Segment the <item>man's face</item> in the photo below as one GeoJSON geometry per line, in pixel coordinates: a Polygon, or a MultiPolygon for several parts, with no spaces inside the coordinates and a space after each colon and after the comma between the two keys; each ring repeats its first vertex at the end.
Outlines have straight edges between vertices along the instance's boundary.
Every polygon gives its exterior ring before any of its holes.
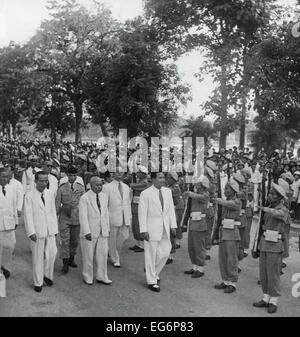
{"type": "Polygon", "coordinates": [[[233,197],[234,193],[234,192],[230,186],[229,184],[226,184],[224,191],[224,194],[227,199],[233,197]]]}
{"type": "Polygon", "coordinates": [[[94,193],[98,194],[102,191],[103,183],[103,179],[102,179],[99,177],[92,177],[91,181],[90,182],[91,188],[94,193]]]}
{"type": "Polygon", "coordinates": [[[7,185],[9,183],[10,177],[10,173],[8,171],[0,173],[0,185],[3,186],[7,185]]]}
{"type": "Polygon", "coordinates": [[[76,179],[76,175],[74,174],[68,174],[68,179],[71,185],[72,184],[74,183],[76,179]]]}
{"type": "Polygon", "coordinates": [[[153,179],[153,184],[156,188],[160,189],[163,185],[164,187],[165,181],[165,177],[163,173],[157,173],[156,177],[157,178],[153,179]]]}
{"type": "Polygon", "coordinates": [[[43,193],[46,187],[47,187],[48,181],[48,175],[46,174],[42,174],[44,175],[39,175],[37,179],[38,180],[35,180],[37,190],[42,193],[43,193]]]}
{"type": "Polygon", "coordinates": [[[268,200],[272,203],[276,202],[280,200],[281,200],[281,198],[278,194],[274,189],[271,189],[270,193],[269,191],[268,200]]]}
{"type": "Polygon", "coordinates": [[[118,181],[122,181],[124,178],[124,174],[125,173],[121,172],[118,171],[114,173],[114,179],[118,181]]]}

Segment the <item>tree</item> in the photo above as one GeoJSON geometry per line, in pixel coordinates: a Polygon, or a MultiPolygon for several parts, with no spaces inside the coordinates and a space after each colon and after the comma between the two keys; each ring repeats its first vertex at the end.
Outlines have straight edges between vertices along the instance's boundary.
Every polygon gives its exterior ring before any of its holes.
{"type": "Polygon", "coordinates": [[[161,43],[166,47],[166,52],[176,57],[187,51],[197,48],[203,49],[207,62],[201,69],[211,74],[218,86],[216,91],[217,95],[212,96],[212,104],[207,103],[209,111],[213,105],[218,108],[213,112],[217,115],[217,120],[220,130],[220,147],[226,147],[226,137],[232,128],[231,120],[228,116],[229,107],[232,105],[231,99],[237,79],[236,68],[237,60],[239,60],[242,47],[245,46],[243,39],[252,35],[263,22],[265,14],[266,1],[262,1],[260,5],[256,5],[256,2],[249,0],[228,1],[222,0],[171,0],[146,0],[147,14],[156,28],[160,37],[161,43]]]}
{"type": "Polygon", "coordinates": [[[11,136],[9,131],[10,125],[12,128],[14,137],[16,134],[16,130],[17,123],[21,117],[25,114],[28,109],[27,99],[29,91],[28,90],[28,82],[30,61],[27,56],[26,48],[12,42],[8,46],[0,49],[0,114],[3,134],[7,128],[7,135],[11,136]]]}
{"type": "Polygon", "coordinates": [[[89,98],[88,94],[94,76],[94,65],[97,63],[104,67],[116,49],[113,37],[119,29],[117,22],[112,19],[110,11],[100,4],[95,2],[95,10],[91,13],[84,7],[80,5],[74,0],[64,0],[62,1],[49,1],[50,19],[42,23],[39,30],[29,43],[29,47],[32,52],[33,66],[33,71],[41,77],[42,87],[38,88],[44,92],[46,97],[60,93],[66,102],[71,102],[73,106],[75,118],[75,138],[77,143],[80,139],[80,128],[83,118],[84,104],[89,98]]]}
{"type": "Polygon", "coordinates": [[[286,22],[281,26],[277,27],[276,31],[251,50],[252,56],[247,63],[247,72],[251,74],[250,85],[254,92],[254,107],[258,114],[255,120],[258,127],[258,131],[256,137],[256,144],[259,148],[262,146],[270,150],[276,147],[286,147],[287,141],[292,138],[296,138],[300,131],[300,116],[299,114],[300,102],[299,94],[300,90],[300,61],[299,40],[294,38],[291,33],[292,24],[286,22]]]}
{"type": "Polygon", "coordinates": [[[106,68],[107,72],[103,74],[103,66],[99,63],[94,63],[94,72],[98,75],[93,78],[97,81],[93,84],[90,94],[92,104],[88,104],[97,108],[89,111],[95,122],[100,123],[108,122],[114,132],[118,133],[119,128],[126,128],[129,137],[140,135],[151,136],[158,136],[166,126],[170,126],[175,122],[179,105],[187,103],[189,88],[180,81],[177,68],[173,63],[163,63],[159,45],[155,37],[155,31],[145,23],[141,17],[126,24],[120,31],[118,35],[118,52],[111,60],[110,66],[106,68]]]}

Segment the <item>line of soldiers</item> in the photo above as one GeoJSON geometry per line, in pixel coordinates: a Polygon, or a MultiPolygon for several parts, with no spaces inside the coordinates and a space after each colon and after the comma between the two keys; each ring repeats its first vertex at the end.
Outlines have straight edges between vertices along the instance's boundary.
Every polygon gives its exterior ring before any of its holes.
{"type": "MultiPolygon", "coordinates": [[[[250,234],[254,211],[255,182],[251,181],[253,173],[251,166],[258,166],[264,174],[262,179],[273,179],[276,183],[269,184],[269,207],[257,205],[264,215],[263,231],[256,249],[260,252],[260,279],[264,298],[253,305],[257,307],[266,307],[269,313],[276,312],[280,290],[280,277],[283,256],[288,257],[288,240],[290,220],[289,211],[288,174],[280,175],[276,182],[276,160],[258,162],[252,161],[247,166],[245,161],[236,163],[221,153],[207,154],[204,175],[196,179],[193,184],[187,183],[188,175],[171,173],[165,175],[164,185],[171,189],[176,218],[176,233],[171,227],[169,235],[172,246],[165,263],[173,262],[175,251],[179,248],[183,232],[188,231],[188,249],[192,268],[183,272],[195,279],[204,276],[204,266],[210,258],[209,251],[214,243],[219,243],[219,265],[222,282],[214,287],[228,293],[236,291],[240,261],[249,254],[250,244],[250,234]]],[[[15,244],[15,231],[22,208],[21,185],[25,195],[25,209],[33,209],[42,198],[35,199],[32,192],[38,189],[45,200],[39,205],[46,204],[50,194],[55,196],[55,210],[50,210],[54,220],[58,215],[60,239],[60,256],[63,262],[62,273],[67,274],[69,267],[77,267],[75,260],[79,242],[83,239],[93,243],[92,247],[84,241],[81,247],[83,255],[83,277],[86,284],[93,284],[92,255],[99,247],[92,234],[84,232],[84,219],[80,219],[80,202],[86,190],[93,190],[98,195],[103,189],[108,200],[97,200],[96,204],[102,217],[101,206],[102,202],[107,204],[110,225],[109,252],[114,267],[120,268],[120,248],[129,235],[130,224],[136,244],[129,248],[137,253],[144,252],[144,245],[147,238],[141,230],[140,225],[139,206],[141,194],[153,184],[157,178],[149,179],[148,169],[141,165],[135,177],[119,173],[99,175],[106,181],[105,187],[95,177],[95,173],[86,172],[86,161],[83,157],[76,168],[72,164],[65,169],[57,160],[47,160],[40,164],[38,155],[30,155],[26,170],[19,163],[12,168],[10,159],[2,158],[3,166],[0,170],[1,199],[0,256],[3,248],[8,248],[11,255],[15,244]],[[124,219],[114,219],[118,205],[114,205],[117,190],[121,196],[124,219]],[[6,202],[12,204],[13,214],[6,214],[6,202]],[[43,196],[45,189],[49,192],[47,198],[47,193],[43,196]]],[[[53,282],[53,269],[56,251],[53,238],[32,247],[35,291],[41,291],[43,282],[51,286],[53,282]],[[45,253],[49,258],[43,273],[41,257],[45,253]]],[[[105,284],[111,284],[105,268],[98,273],[97,280],[105,284]]],[[[103,266],[109,247],[99,252],[98,264],[103,266]]],[[[32,242],[37,242],[38,236],[26,226],[27,233],[32,242]]],[[[2,272],[5,277],[9,278],[9,271],[2,262],[2,272]]],[[[160,291],[158,284],[149,284],[149,288],[154,291],[160,291]]],[[[29,212],[25,213],[25,225],[30,223],[29,212]]],[[[261,195],[261,184],[258,183],[257,193],[261,195]]],[[[57,233],[54,225],[51,237],[57,233]]]]}

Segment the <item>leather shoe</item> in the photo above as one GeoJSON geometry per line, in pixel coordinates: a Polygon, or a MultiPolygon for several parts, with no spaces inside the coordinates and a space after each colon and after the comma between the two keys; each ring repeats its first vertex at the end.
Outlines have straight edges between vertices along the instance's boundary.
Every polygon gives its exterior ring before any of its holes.
{"type": "Polygon", "coordinates": [[[262,300],[259,301],[254,303],[253,302],[253,306],[257,308],[264,308],[268,307],[268,303],[262,300]]]}
{"type": "Polygon", "coordinates": [[[97,283],[107,285],[111,285],[112,281],[110,280],[104,281],[100,280],[96,280],[97,283]]]}
{"type": "Polygon", "coordinates": [[[216,289],[218,289],[223,290],[227,288],[227,285],[223,282],[220,284],[218,284],[213,287],[216,289]]]}
{"type": "Polygon", "coordinates": [[[34,291],[39,292],[43,291],[42,290],[42,287],[40,286],[34,286],[34,291]]]}
{"type": "Polygon", "coordinates": [[[211,256],[210,255],[206,255],[205,260],[210,260],[211,258],[211,256]]]}
{"type": "Polygon", "coordinates": [[[68,263],[70,267],[75,268],[79,267],[78,266],[75,262],[74,260],[74,256],[70,256],[69,261],[68,262],[70,263],[68,263]]]}
{"type": "Polygon", "coordinates": [[[148,288],[152,291],[156,292],[160,292],[160,288],[159,285],[155,284],[151,284],[153,285],[148,285],[148,288]]]}
{"type": "Polygon", "coordinates": [[[10,273],[7,269],[2,266],[1,265],[1,269],[6,280],[7,279],[10,277],[10,273]]]}
{"type": "Polygon", "coordinates": [[[134,252],[139,253],[140,252],[144,252],[144,249],[139,247],[137,247],[134,251],[134,252]]]}
{"type": "Polygon", "coordinates": [[[181,247],[181,245],[177,244],[176,245],[176,249],[180,249],[181,247]]]}
{"type": "Polygon", "coordinates": [[[133,246],[128,249],[134,251],[138,248],[141,248],[136,245],[133,246]]]}
{"type": "Polygon", "coordinates": [[[244,252],[243,256],[244,256],[245,259],[248,255],[248,253],[244,252]]]}
{"type": "Polygon", "coordinates": [[[228,285],[224,291],[224,293],[232,293],[236,291],[236,288],[234,286],[230,285],[229,286],[228,285]]]}
{"type": "Polygon", "coordinates": [[[51,287],[53,285],[53,281],[50,279],[46,277],[44,277],[44,282],[45,282],[47,286],[51,287]]]}
{"type": "Polygon", "coordinates": [[[121,268],[120,263],[115,263],[112,265],[116,268],[121,268]]]}
{"type": "Polygon", "coordinates": [[[200,270],[195,271],[191,276],[193,278],[199,278],[205,275],[204,274],[204,273],[199,271],[200,270]]]}
{"type": "Polygon", "coordinates": [[[169,258],[168,259],[166,263],[166,264],[170,264],[173,263],[173,259],[169,258]]]}
{"type": "Polygon", "coordinates": [[[287,264],[284,262],[282,262],[281,268],[286,268],[287,264]]]}
{"type": "Polygon", "coordinates": [[[196,271],[193,269],[189,269],[191,270],[184,271],[184,274],[191,275],[196,271]]]}
{"type": "Polygon", "coordinates": [[[269,313],[276,313],[277,311],[277,306],[271,303],[269,303],[267,311],[269,313]]]}
{"type": "Polygon", "coordinates": [[[91,286],[92,284],[93,286],[93,283],[89,283],[83,279],[83,282],[86,284],[91,286]]]}

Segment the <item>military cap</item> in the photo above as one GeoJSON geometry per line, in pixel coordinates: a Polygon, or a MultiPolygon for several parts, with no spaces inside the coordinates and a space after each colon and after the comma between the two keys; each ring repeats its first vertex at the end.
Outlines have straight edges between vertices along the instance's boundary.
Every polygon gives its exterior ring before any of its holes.
{"type": "Polygon", "coordinates": [[[246,165],[242,162],[239,162],[238,161],[237,166],[241,166],[241,164],[244,168],[245,166],[246,165]]]}
{"type": "Polygon", "coordinates": [[[300,172],[299,171],[295,171],[294,174],[294,176],[297,175],[300,177],[300,172]]]}
{"type": "Polygon", "coordinates": [[[196,183],[201,183],[203,187],[205,187],[207,190],[210,186],[210,184],[208,178],[203,175],[202,175],[196,179],[195,182],[196,183]]]}
{"type": "Polygon", "coordinates": [[[280,195],[284,198],[286,198],[286,194],[284,188],[282,186],[278,185],[279,184],[272,183],[272,188],[280,195]]]}
{"type": "Polygon", "coordinates": [[[282,187],[284,189],[285,193],[288,193],[290,189],[290,187],[288,183],[288,181],[287,183],[284,179],[280,178],[278,180],[278,185],[282,187]]]}
{"type": "Polygon", "coordinates": [[[236,192],[238,193],[239,191],[239,186],[237,182],[232,178],[234,177],[231,177],[228,182],[229,186],[236,192]]]}
{"type": "Polygon", "coordinates": [[[36,155],[30,155],[28,158],[29,161],[38,161],[39,159],[40,158],[36,155]]]}
{"type": "Polygon", "coordinates": [[[204,172],[207,173],[212,179],[214,177],[214,173],[213,170],[208,167],[205,167],[204,172]]]}
{"type": "Polygon", "coordinates": [[[43,165],[52,166],[54,166],[53,161],[51,160],[45,160],[43,163],[43,165]]]}
{"type": "Polygon", "coordinates": [[[234,172],[233,177],[237,182],[241,183],[245,183],[245,179],[243,175],[239,173],[235,173],[234,172]]]}
{"type": "MultiPolygon", "coordinates": [[[[141,165],[136,166],[138,167],[138,171],[142,172],[140,173],[148,174],[148,170],[145,166],[141,165]]],[[[174,177],[173,179],[175,180],[174,177]]]]}
{"type": "Polygon", "coordinates": [[[178,176],[176,172],[171,172],[169,173],[172,179],[177,182],[179,180],[178,176]]]}
{"type": "Polygon", "coordinates": [[[208,167],[214,171],[216,171],[218,169],[216,163],[210,160],[207,160],[206,162],[206,166],[208,167]]]}

